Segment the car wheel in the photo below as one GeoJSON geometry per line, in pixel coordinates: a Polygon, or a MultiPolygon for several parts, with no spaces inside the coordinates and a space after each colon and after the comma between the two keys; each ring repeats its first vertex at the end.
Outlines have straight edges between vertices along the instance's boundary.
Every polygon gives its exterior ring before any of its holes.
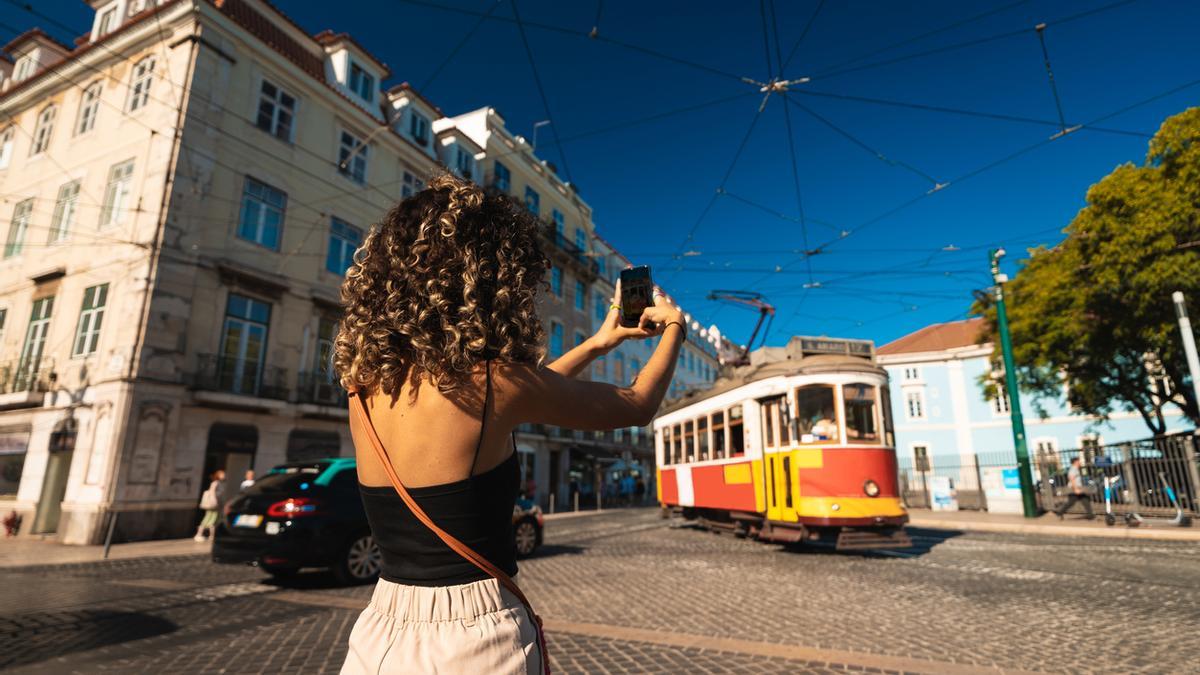
{"type": "Polygon", "coordinates": [[[333,569],[335,575],[340,582],[346,585],[355,585],[373,582],[378,578],[382,565],[382,558],[381,553],[372,535],[368,533],[356,536],[350,539],[339,560],[333,569]]]}
{"type": "Polygon", "coordinates": [[[538,533],[537,526],[531,519],[525,519],[518,522],[514,529],[514,536],[516,551],[519,556],[523,557],[531,555],[536,549],[538,544],[538,533]]]}

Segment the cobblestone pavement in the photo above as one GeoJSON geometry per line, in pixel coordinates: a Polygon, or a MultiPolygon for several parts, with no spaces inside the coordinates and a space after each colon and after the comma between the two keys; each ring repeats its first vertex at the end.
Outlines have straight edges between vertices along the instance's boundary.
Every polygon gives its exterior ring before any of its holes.
{"type": "MultiPolygon", "coordinates": [[[[970,672],[977,670],[1106,673],[1194,671],[1200,659],[1200,545],[1007,535],[964,535],[914,530],[915,549],[853,555],[774,546],[711,533],[658,518],[655,510],[628,510],[549,522],[541,554],[521,564],[520,582],[545,618],[555,672],[621,673],[970,672]]],[[[214,565],[202,555],[7,569],[0,576],[0,669],[34,673],[336,673],[345,654],[347,637],[371,587],[338,588],[325,572],[305,573],[284,585],[252,568],[214,565]]]]}

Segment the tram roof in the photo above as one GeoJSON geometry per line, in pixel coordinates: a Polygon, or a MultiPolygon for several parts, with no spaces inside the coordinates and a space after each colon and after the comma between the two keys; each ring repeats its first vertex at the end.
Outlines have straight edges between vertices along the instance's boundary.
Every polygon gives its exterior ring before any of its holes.
{"type": "Polygon", "coordinates": [[[687,391],[680,397],[666,402],[660,411],[660,415],[672,412],[747,384],[777,376],[811,375],[831,373],[866,373],[886,376],[886,371],[875,362],[873,344],[868,341],[858,341],[821,339],[820,347],[845,347],[844,353],[827,353],[830,349],[823,349],[824,353],[813,353],[814,338],[804,338],[797,336],[791,339],[786,347],[763,347],[750,353],[750,365],[722,369],[720,376],[709,389],[687,391]]]}

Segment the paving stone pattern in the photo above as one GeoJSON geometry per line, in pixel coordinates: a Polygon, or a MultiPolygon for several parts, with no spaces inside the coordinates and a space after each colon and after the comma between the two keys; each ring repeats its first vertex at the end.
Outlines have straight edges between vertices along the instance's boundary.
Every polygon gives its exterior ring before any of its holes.
{"type": "MultiPolygon", "coordinates": [[[[714,534],[662,520],[650,509],[550,521],[542,554],[521,563],[520,581],[543,616],[560,621],[645,629],[646,640],[619,640],[577,633],[552,633],[547,637],[556,673],[765,673],[869,671],[844,653],[902,657],[979,667],[1079,673],[1163,672],[1193,670],[1200,657],[1193,639],[1200,627],[1200,545],[1156,542],[1139,543],[1008,535],[952,535],[915,531],[916,550],[853,555],[788,548],[714,534]],[[699,635],[837,651],[829,660],[791,660],[745,652],[674,646],[651,638],[657,634],[699,635]]],[[[346,605],[367,602],[371,587],[337,588],[327,573],[305,573],[283,586],[253,568],[215,565],[202,556],[140,559],[5,570],[0,588],[0,669],[37,673],[337,673],[357,611],[346,605]]]]}

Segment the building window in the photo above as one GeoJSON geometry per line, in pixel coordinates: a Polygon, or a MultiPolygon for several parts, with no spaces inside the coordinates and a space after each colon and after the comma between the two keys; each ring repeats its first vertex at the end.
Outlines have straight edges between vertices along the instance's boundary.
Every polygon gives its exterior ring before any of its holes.
{"type": "Polygon", "coordinates": [[[340,135],[338,172],[357,183],[364,184],[366,180],[368,147],[364,147],[364,142],[353,134],[343,130],[340,135]]]}
{"type": "Polygon", "coordinates": [[[586,287],[583,281],[579,280],[576,280],[575,285],[575,292],[574,305],[575,309],[581,312],[585,312],[586,304],[586,287]]]}
{"type": "Polygon", "coordinates": [[[563,294],[562,277],[562,269],[556,265],[551,268],[551,290],[554,295],[561,298],[563,294]]]}
{"type": "Polygon", "coordinates": [[[609,303],[601,292],[595,292],[593,296],[594,314],[596,322],[601,322],[604,320],[609,309],[609,303]]]}
{"type": "Polygon", "coordinates": [[[238,231],[239,238],[256,243],[273,250],[278,250],[281,230],[288,196],[283,192],[247,176],[245,180],[242,206],[238,231]]]}
{"type": "Polygon", "coordinates": [[[56,107],[51,105],[44,108],[38,116],[33,138],[30,155],[35,156],[45,151],[49,144],[52,134],[56,113],[56,107]]]}
{"type": "Polygon", "coordinates": [[[455,169],[459,176],[467,180],[472,180],[473,176],[474,162],[474,155],[461,146],[456,144],[455,149],[455,169]]]}
{"type": "Polygon", "coordinates": [[[607,257],[602,255],[597,257],[598,272],[601,277],[607,277],[607,257]]]}
{"type": "Polygon", "coordinates": [[[320,317],[318,325],[315,360],[313,368],[317,382],[324,384],[334,383],[335,378],[335,371],[333,365],[334,350],[337,327],[336,321],[325,317],[320,317]]]}
{"type": "Polygon", "coordinates": [[[73,357],[90,355],[96,351],[99,336],[103,319],[107,296],[108,283],[86,288],[72,351],[73,357]]]}
{"type": "Polygon", "coordinates": [[[101,93],[101,82],[95,82],[83,91],[77,118],[76,135],[83,134],[94,128],[97,116],[101,93]]]}
{"type": "Polygon", "coordinates": [[[565,223],[563,214],[558,209],[552,209],[552,218],[555,230],[555,244],[561,247],[565,244],[565,223]]]}
{"type": "Polygon", "coordinates": [[[921,420],[925,419],[925,409],[923,392],[919,390],[909,391],[905,393],[905,400],[906,418],[909,420],[921,420]]]}
{"type": "Polygon", "coordinates": [[[509,169],[503,164],[498,161],[494,162],[494,186],[501,191],[508,192],[511,187],[511,175],[509,169]]]}
{"type": "Polygon", "coordinates": [[[293,96],[267,80],[262,80],[260,87],[260,96],[256,124],[259,128],[276,137],[286,142],[291,142],[296,101],[293,96]]]}
{"type": "Polygon", "coordinates": [[[586,335],[581,331],[575,331],[575,337],[574,346],[578,347],[582,345],[586,340],[586,335]]]}
{"type": "Polygon", "coordinates": [[[253,395],[257,394],[264,359],[271,308],[269,304],[244,296],[231,293],[228,300],[221,344],[221,353],[218,368],[218,377],[221,388],[235,393],[253,395]]]}
{"type": "Polygon", "coordinates": [[[1005,386],[998,382],[994,384],[994,393],[989,399],[990,406],[993,414],[998,416],[1010,414],[1010,403],[1005,386]]]}
{"type": "Polygon", "coordinates": [[[531,187],[527,186],[525,190],[525,206],[534,216],[539,215],[540,205],[540,195],[531,187]]]}
{"type": "Polygon", "coordinates": [[[29,225],[34,199],[30,198],[20,202],[15,206],[4,250],[4,259],[21,254],[29,225]]]}
{"type": "Polygon", "coordinates": [[[633,358],[630,360],[629,373],[631,381],[636,379],[641,369],[641,364],[638,358],[633,358]]]}
{"type": "Polygon", "coordinates": [[[28,78],[33,73],[35,62],[31,56],[27,56],[18,60],[15,66],[12,78],[13,83],[20,82],[28,78]]]}
{"type": "Polygon", "coordinates": [[[78,197],[80,190],[80,181],[76,180],[60,186],[52,218],[49,241],[56,242],[66,239],[75,222],[75,218],[77,213],[78,197]]]}
{"type": "Polygon", "coordinates": [[[54,296],[37,299],[33,303],[30,319],[22,349],[15,382],[19,390],[26,389],[35,382],[39,370],[52,313],[54,301],[54,296]]]}
{"type": "Polygon", "coordinates": [[[128,160],[110,167],[100,219],[100,227],[108,226],[122,223],[127,213],[131,194],[131,179],[134,166],[134,160],[128,160]]]}
{"type": "Polygon", "coordinates": [[[615,384],[623,385],[625,378],[625,369],[624,356],[621,352],[614,353],[613,372],[613,379],[615,384]]]}
{"type": "Polygon", "coordinates": [[[929,459],[928,448],[924,445],[911,445],[913,457],[913,467],[915,471],[924,472],[928,472],[931,468],[929,459]]]}
{"type": "Polygon", "coordinates": [[[915,366],[908,366],[903,368],[903,379],[907,381],[915,381],[920,379],[920,368],[915,366]]]}
{"type": "Polygon", "coordinates": [[[575,243],[578,255],[581,257],[587,252],[587,234],[585,228],[577,228],[575,231],[575,243]]]}
{"type": "Polygon", "coordinates": [[[374,103],[375,83],[375,78],[352,60],[350,66],[350,89],[362,99],[368,103],[374,103]]]}
{"type": "Polygon", "coordinates": [[[606,356],[602,355],[595,360],[593,369],[594,375],[594,379],[601,381],[607,380],[607,373],[606,356]]]}
{"type": "Polygon", "coordinates": [[[429,120],[417,112],[413,111],[410,115],[410,135],[417,144],[423,147],[428,144],[429,138],[429,120]]]}
{"type": "Polygon", "coordinates": [[[10,164],[13,152],[14,138],[14,128],[10,126],[2,132],[0,132],[0,169],[6,169],[10,164]]]}
{"type": "Polygon", "coordinates": [[[551,321],[550,342],[549,346],[551,356],[558,357],[563,354],[564,344],[564,332],[563,325],[556,321],[551,321]]]}
{"type": "Polygon", "coordinates": [[[406,198],[415,194],[424,189],[424,182],[409,171],[405,171],[403,175],[402,198],[406,198]]]}
{"type": "Polygon", "coordinates": [[[150,87],[151,86],[155,61],[154,57],[146,57],[137,63],[132,71],[129,99],[127,108],[131,113],[143,107],[148,103],[150,87]]]}
{"type": "Polygon", "coordinates": [[[344,275],[346,271],[354,262],[354,253],[362,243],[364,231],[335,217],[331,219],[330,233],[326,264],[327,271],[339,275],[344,275]]]}
{"type": "Polygon", "coordinates": [[[115,2],[101,13],[97,26],[96,37],[99,38],[109,33],[115,28],[117,21],[117,6],[115,2]]]}
{"type": "Polygon", "coordinates": [[[0,308],[0,344],[3,344],[4,329],[5,329],[7,314],[7,308],[0,308]]]}

